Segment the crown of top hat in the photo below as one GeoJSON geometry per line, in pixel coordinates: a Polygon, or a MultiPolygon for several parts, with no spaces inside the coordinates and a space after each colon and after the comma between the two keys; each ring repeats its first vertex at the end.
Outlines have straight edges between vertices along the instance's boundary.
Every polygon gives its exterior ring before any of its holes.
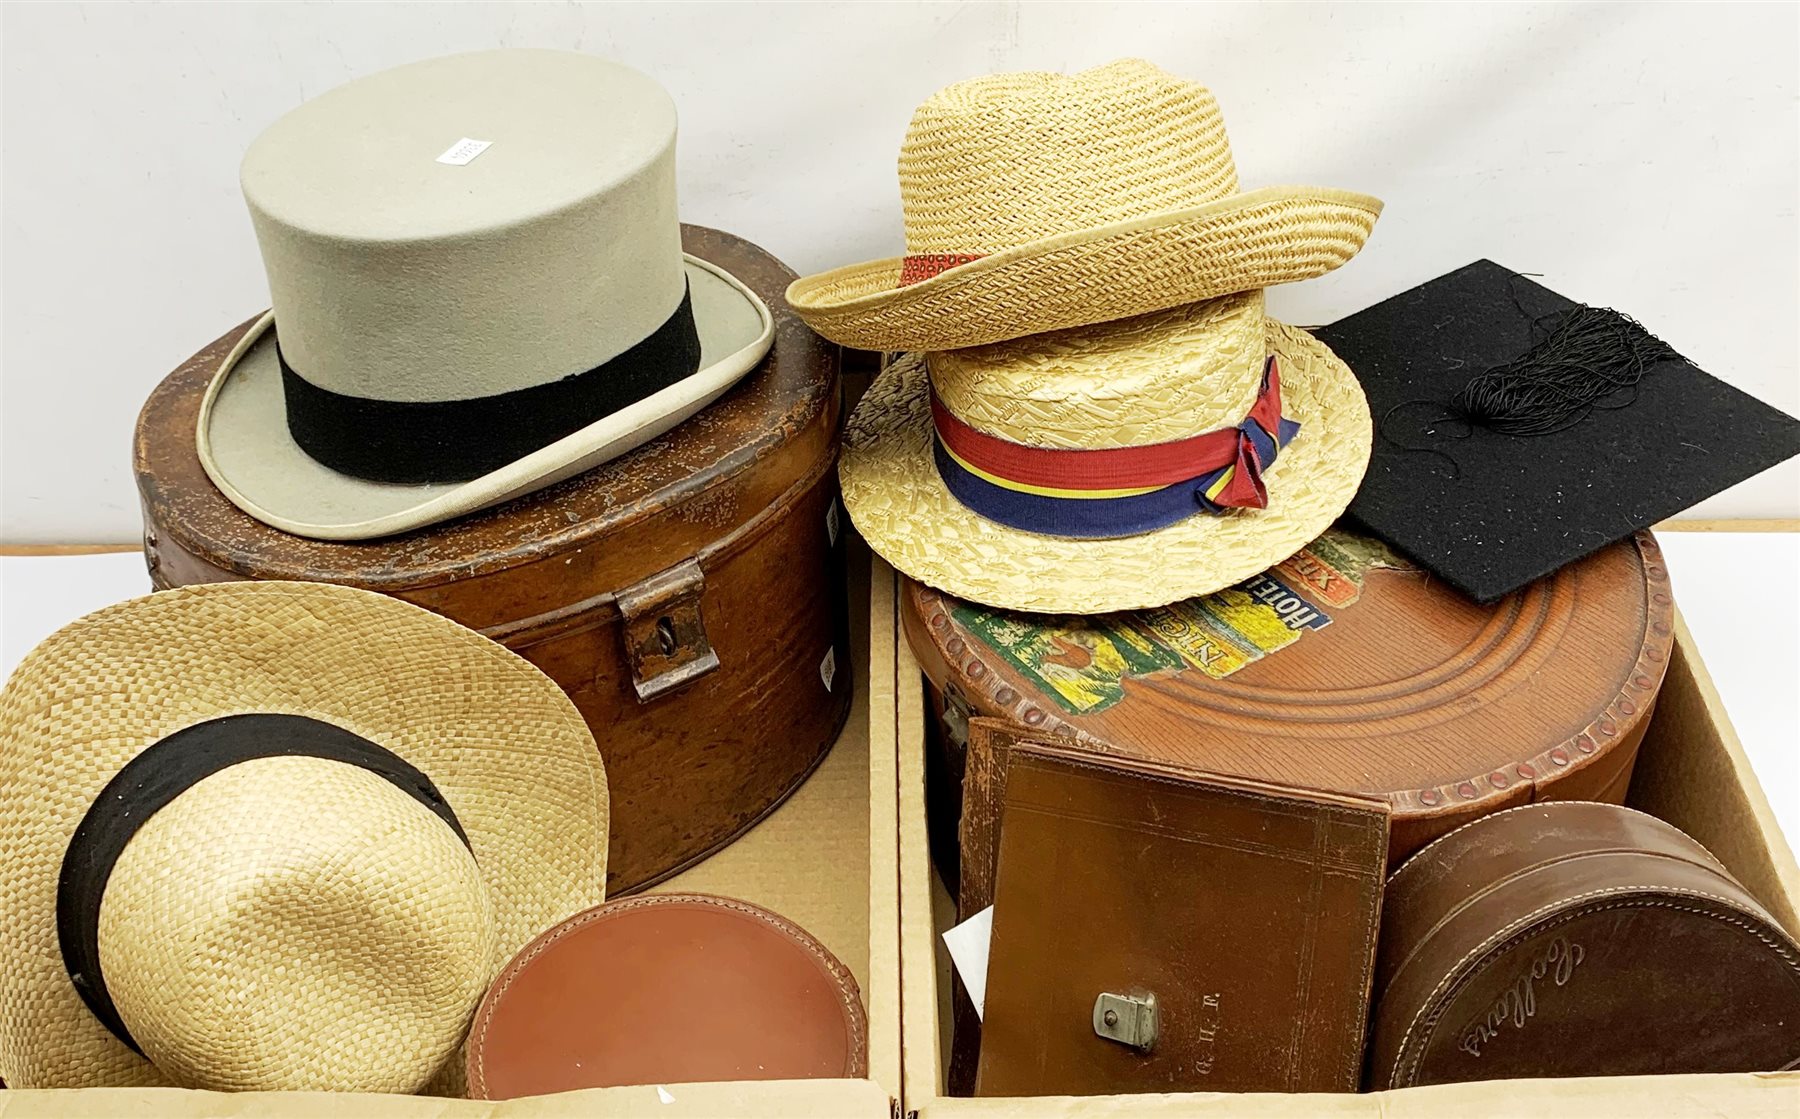
{"type": "Polygon", "coordinates": [[[428,402],[483,397],[554,382],[604,363],[651,335],[680,305],[685,291],[675,184],[676,111],[671,97],[654,80],[623,65],[569,51],[497,50],[434,59],[363,78],[305,103],[260,133],[244,157],[240,178],[266,268],[283,357],[297,374],[326,391],[381,401],[428,402]]]}

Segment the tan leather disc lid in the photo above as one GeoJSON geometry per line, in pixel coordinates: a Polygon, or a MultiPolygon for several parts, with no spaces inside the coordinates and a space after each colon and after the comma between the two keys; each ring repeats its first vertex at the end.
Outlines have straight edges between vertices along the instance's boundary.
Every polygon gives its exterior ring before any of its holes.
{"type": "Polygon", "coordinates": [[[579,914],[538,937],[515,957],[489,990],[474,1019],[467,1052],[470,1095],[480,1099],[504,1099],[594,1087],[713,1081],[862,1077],[866,1070],[866,1019],[856,984],[848,969],[807,933],[775,914],[738,900],[702,895],[653,895],[611,903],[579,914]]]}

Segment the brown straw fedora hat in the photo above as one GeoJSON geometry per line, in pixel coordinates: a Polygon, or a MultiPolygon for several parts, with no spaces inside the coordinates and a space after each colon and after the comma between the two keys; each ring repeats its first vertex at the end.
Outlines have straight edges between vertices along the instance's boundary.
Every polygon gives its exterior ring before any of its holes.
{"type": "Polygon", "coordinates": [[[534,666],[478,634],[420,608],[369,592],[322,584],[237,582],[166,591],[105,608],[58,631],[28,655],[0,695],[0,1073],[9,1087],[185,1086],[227,1090],[458,1091],[465,1031],[487,986],[512,955],[542,929],[604,900],[608,813],[605,776],[593,738],[568,698],[534,666]]]}
{"type": "Polygon", "coordinates": [[[961,350],[901,356],[868,389],[847,427],[840,469],[844,505],[862,535],[892,566],[920,582],[982,605],[1029,612],[1087,614],[1159,606],[1229,587],[1282,561],[1325,531],[1355,496],[1369,458],[1373,425],[1361,386],[1344,362],[1310,334],[1266,317],[1261,291],[1251,291],[1118,321],[961,350]]]}
{"type": "Polygon", "coordinates": [[[937,92],[915,112],[898,160],[907,256],[839,268],[795,281],[786,292],[789,303],[814,330],[840,344],[871,350],[940,350],[971,346],[1145,313],[1228,294],[1317,277],[1345,263],[1363,247],[1382,208],[1374,197],[1330,188],[1278,185],[1242,193],[1217,102],[1205,86],[1173,77],[1144,60],[1123,60],[1068,76],[1043,72],[1001,74],[959,83],[937,92]]]}

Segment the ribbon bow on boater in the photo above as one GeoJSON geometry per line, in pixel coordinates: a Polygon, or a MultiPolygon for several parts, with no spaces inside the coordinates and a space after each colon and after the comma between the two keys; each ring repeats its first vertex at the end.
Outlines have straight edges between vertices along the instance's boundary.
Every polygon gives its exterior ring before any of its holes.
{"type": "Polygon", "coordinates": [[[1266,361],[1259,395],[1241,424],[1185,439],[1133,447],[1098,449],[1064,449],[1027,446],[977,430],[952,414],[933,392],[934,454],[941,477],[957,500],[984,517],[1023,530],[1064,537],[1107,537],[1131,535],[1166,527],[1198,512],[1217,514],[1233,508],[1267,508],[1268,498],[1262,475],[1299,430],[1299,424],[1282,416],[1279,370],[1273,354],[1266,361]]]}

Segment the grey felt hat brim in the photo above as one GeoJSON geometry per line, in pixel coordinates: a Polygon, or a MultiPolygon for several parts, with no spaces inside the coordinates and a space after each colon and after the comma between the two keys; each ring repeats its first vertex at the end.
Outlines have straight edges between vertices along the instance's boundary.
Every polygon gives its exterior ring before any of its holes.
{"type": "Polygon", "coordinates": [[[773,340],[773,319],[764,301],[727,271],[687,254],[685,264],[702,353],[699,371],[675,384],[482,477],[461,483],[402,485],[365,481],[327,468],[308,456],[289,436],[272,313],[253,325],[222,363],[202,403],[197,428],[197,449],[203,468],[227,498],[255,518],[281,530],[316,539],[345,540],[369,539],[409,531],[483,509],[584,472],[665,433],[715,400],[764,358],[773,340]]]}

